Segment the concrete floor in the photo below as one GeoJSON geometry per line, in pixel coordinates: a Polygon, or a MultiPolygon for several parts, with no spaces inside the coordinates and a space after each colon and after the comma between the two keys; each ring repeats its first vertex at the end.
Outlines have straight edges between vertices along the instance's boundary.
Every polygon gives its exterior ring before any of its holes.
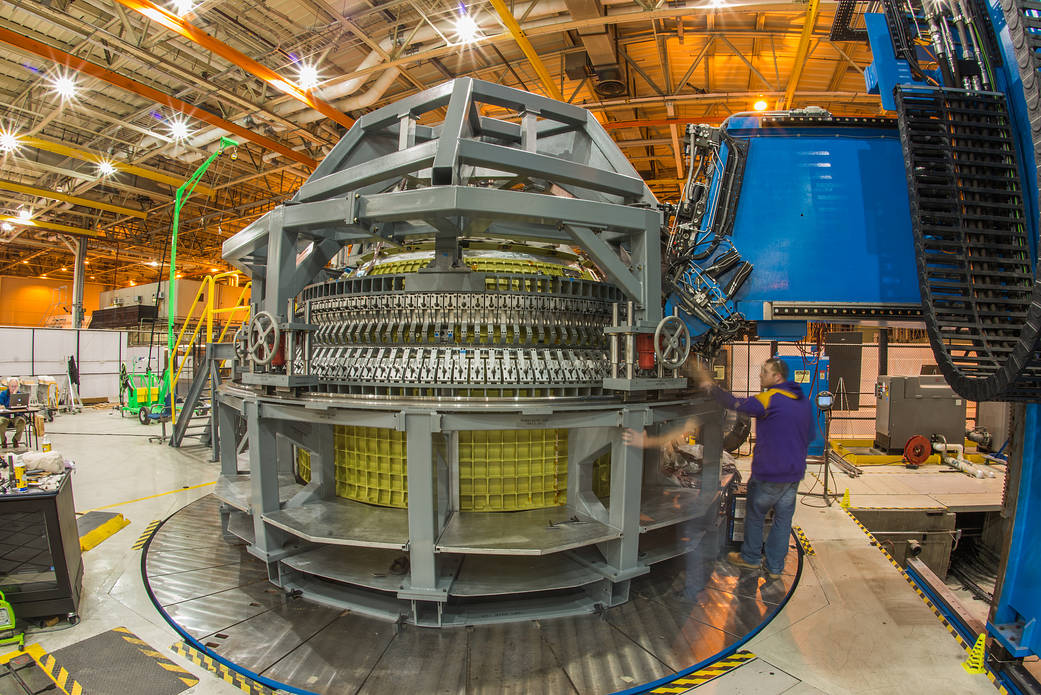
{"type": "MultiPolygon", "coordinates": [[[[991,694],[996,691],[985,676],[969,676],[960,666],[966,654],[859,528],[836,506],[825,510],[800,504],[795,515],[817,553],[805,563],[802,581],[782,613],[745,647],[759,656],[755,668],[744,667],[703,689],[716,693],[783,692],[790,695],[894,692],[912,685],[928,692],[991,694]],[[793,680],[770,678],[777,686],[750,686],[745,682],[757,670],[786,672],[793,680]]],[[[122,625],[201,678],[198,685],[186,692],[229,695],[239,691],[168,651],[179,638],[152,607],[142,587],[139,567],[140,553],[130,547],[151,521],[164,518],[188,503],[208,494],[217,475],[216,464],[207,462],[208,450],[197,447],[178,450],[147,441],[159,426],[146,427],[110,411],[90,410],[78,415],[62,415],[46,429],[55,449],[78,464],[73,480],[77,511],[105,508],[122,512],[132,524],[84,555],[85,579],[80,625],[67,629],[28,637],[50,651],[122,625]]],[[[816,481],[808,474],[804,489],[816,481]]]]}

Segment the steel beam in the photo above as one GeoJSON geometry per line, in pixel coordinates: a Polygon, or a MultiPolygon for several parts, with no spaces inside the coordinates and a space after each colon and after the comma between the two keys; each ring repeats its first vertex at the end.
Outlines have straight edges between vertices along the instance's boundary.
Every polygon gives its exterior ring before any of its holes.
{"type": "MultiPolygon", "coordinates": [[[[25,144],[33,148],[86,162],[97,163],[104,159],[100,154],[33,136],[25,136],[20,139],[25,144]]],[[[119,170],[143,178],[177,187],[182,184],[183,180],[145,167],[119,162],[112,162],[119,170]]],[[[195,191],[208,197],[213,194],[213,189],[200,184],[195,191]]]]}
{"type": "Polygon", "coordinates": [[[142,219],[146,219],[146,213],[136,210],[89,199],[16,183],[0,179],[0,189],[59,201],[91,208],[103,210],[142,219]]]}
{"type": "Polygon", "coordinates": [[[290,80],[201,30],[183,18],[147,0],[116,0],[121,4],[141,14],[147,18],[180,35],[267,83],[271,86],[344,126],[349,128],[354,124],[354,120],[323,100],[302,89],[290,80]]]}
{"type": "Polygon", "coordinates": [[[809,0],[807,10],[793,67],[783,99],[780,105],[780,110],[786,110],[791,108],[795,93],[809,54],[811,40],[813,31],[820,13],[820,0],[809,0]]]}
{"type": "Polygon", "coordinates": [[[58,231],[81,236],[89,236],[93,237],[104,236],[102,233],[96,230],[92,230],[43,221],[37,220],[26,221],[16,217],[10,216],[0,216],[0,222],[8,222],[17,226],[33,227],[58,231]]]}
{"type": "Polygon", "coordinates": [[[256,133],[187,102],[183,101],[143,83],[131,79],[97,64],[82,59],[49,45],[0,27],[0,41],[26,53],[31,53],[61,65],[67,68],[96,78],[115,86],[227,131],[272,151],[283,155],[313,169],[317,164],[316,160],[287,146],[256,133]]]}
{"type": "Polygon", "coordinates": [[[517,21],[513,16],[509,8],[503,0],[490,0],[491,4],[495,9],[504,26],[512,36],[532,66],[550,97],[562,103],[565,99],[559,88],[517,21]]]}

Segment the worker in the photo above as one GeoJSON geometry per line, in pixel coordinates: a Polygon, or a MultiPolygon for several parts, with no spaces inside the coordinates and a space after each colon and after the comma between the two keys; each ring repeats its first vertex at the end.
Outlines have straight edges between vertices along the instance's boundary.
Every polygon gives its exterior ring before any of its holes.
{"type": "Polygon", "coordinates": [[[700,387],[712,395],[724,407],[756,418],[757,426],[747,495],[744,537],[741,550],[729,553],[727,559],[735,567],[754,570],[764,569],[770,579],[780,579],[788,549],[791,526],[796,504],[798,487],[805,474],[808,449],[816,425],[810,403],[799,384],[788,380],[789,371],[786,363],[775,356],[763,362],[760,373],[761,392],[749,398],[739,398],[717,386],[708,373],[700,369],[698,377],[700,387]],[[774,513],[772,525],[764,544],[764,519],[771,509],[774,513]]]}
{"type": "Polygon", "coordinates": [[[9,411],[11,394],[18,392],[20,384],[18,378],[12,377],[7,380],[7,389],[0,393],[0,410],[7,411],[0,416],[0,447],[7,448],[7,429],[14,421],[15,433],[13,440],[13,447],[18,449],[21,436],[27,425],[26,418],[9,411]]]}

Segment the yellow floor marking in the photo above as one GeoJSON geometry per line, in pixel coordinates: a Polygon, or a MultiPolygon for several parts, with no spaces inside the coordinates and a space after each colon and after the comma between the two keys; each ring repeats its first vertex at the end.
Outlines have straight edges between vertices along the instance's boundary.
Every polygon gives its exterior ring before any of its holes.
{"type": "Polygon", "coordinates": [[[95,508],[86,511],[99,511],[157,498],[163,496],[200,488],[215,485],[216,481],[209,482],[192,486],[178,488],[146,497],[138,498],[118,503],[95,508]]]}

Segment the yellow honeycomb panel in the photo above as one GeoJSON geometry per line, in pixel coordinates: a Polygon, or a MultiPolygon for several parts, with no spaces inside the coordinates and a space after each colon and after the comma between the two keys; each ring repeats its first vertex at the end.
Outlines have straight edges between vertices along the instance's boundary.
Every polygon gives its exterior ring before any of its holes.
{"type": "Polygon", "coordinates": [[[562,506],[567,502],[567,451],[568,431],[564,429],[531,430],[461,431],[459,435],[459,495],[461,511],[510,511],[562,506]]]}
{"type": "Polygon", "coordinates": [[[337,496],[376,505],[400,508],[407,508],[407,466],[406,433],[388,428],[337,426],[335,430],[335,488],[337,496]]]}
{"type": "Polygon", "coordinates": [[[600,499],[607,499],[610,495],[611,471],[611,453],[608,451],[593,462],[593,493],[600,499]]]}
{"type": "Polygon", "coordinates": [[[306,483],[310,483],[311,477],[310,454],[307,450],[298,448],[296,460],[297,476],[306,483]]]}

